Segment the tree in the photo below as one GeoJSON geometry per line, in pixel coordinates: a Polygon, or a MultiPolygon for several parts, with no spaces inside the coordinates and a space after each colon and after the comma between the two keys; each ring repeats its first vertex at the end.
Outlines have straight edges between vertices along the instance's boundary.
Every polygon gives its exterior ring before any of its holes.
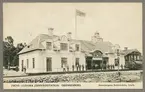
{"type": "Polygon", "coordinates": [[[4,52],[3,50],[4,54],[4,62],[3,63],[6,68],[10,68],[8,67],[10,66],[13,59],[14,53],[12,52],[16,49],[15,48],[13,45],[14,40],[13,39],[11,36],[7,36],[5,39],[4,43],[3,41],[3,46],[4,52]]]}
{"type": "Polygon", "coordinates": [[[13,39],[11,36],[8,36],[4,39],[11,45],[13,45],[14,40],[13,39]]]}
{"type": "Polygon", "coordinates": [[[20,44],[17,44],[17,46],[14,52],[13,53],[15,54],[12,62],[13,62],[13,66],[18,66],[19,64],[19,59],[18,54],[26,45],[22,43],[18,43],[20,44]]]}
{"type": "Polygon", "coordinates": [[[18,59],[19,61],[18,56],[18,52],[22,50],[26,45],[26,43],[24,43],[24,45],[21,43],[17,44],[16,48],[13,44],[14,43],[14,39],[10,36],[7,36],[5,39],[5,41],[3,41],[3,56],[4,60],[3,61],[3,65],[4,67],[9,69],[9,66],[14,66],[18,65],[18,59]]]}

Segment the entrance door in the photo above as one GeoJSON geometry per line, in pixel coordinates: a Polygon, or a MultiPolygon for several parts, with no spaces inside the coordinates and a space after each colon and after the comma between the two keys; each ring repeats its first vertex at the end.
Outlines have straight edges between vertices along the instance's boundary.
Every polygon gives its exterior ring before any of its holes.
{"type": "Polygon", "coordinates": [[[101,69],[101,66],[102,60],[93,60],[93,69],[101,69]]]}
{"type": "Polygon", "coordinates": [[[88,66],[85,66],[87,70],[92,69],[92,57],[86,57],[86,65],[88,66]]]}
{"type": "Polygon", "coordinates": [[[52,71],[52,60],[49,56],[49,58],[46,58],[46,71],[52,71]]]}

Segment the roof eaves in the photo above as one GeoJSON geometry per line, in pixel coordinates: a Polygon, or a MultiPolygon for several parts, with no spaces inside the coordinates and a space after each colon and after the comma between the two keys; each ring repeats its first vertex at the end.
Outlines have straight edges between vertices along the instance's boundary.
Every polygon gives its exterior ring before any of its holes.
{"type": "Polygon", "coordinates": [[[23,52],[18,53],[18,55],[26,53],[31,52],[38,50],[43,50],[41,49],[35,49],[31,50],[23,52]]]}

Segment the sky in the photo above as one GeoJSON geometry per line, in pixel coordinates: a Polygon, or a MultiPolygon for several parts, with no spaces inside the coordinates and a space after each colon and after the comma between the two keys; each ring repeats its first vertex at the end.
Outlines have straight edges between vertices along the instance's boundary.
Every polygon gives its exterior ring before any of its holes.
{"type": "Polygon", "coordinates": [[[36,37],[37,35],[42,34],[48,34],[48,28],[50,27],[54,28],[54,34],[59,35],[66,35],[68,31],[69,32],[72,32],[72,38],[75,38],[75,27],[77,27],[77,39],[84,40],[90,40],[91,42],[91,35],[92,37],[97,30],[100,34],[100,35],[104,40],[105,41],[109,41],[114,44],[119,44],[122,48],[127,47],[133,49],[137,49],[142,52],[142,4],[140,3],[4,3],[3,6],[3,38],[6,38],[8,36],[12,36],[14,40],[14,44],[21,43],[25,43],[24,42],[28,43],[36,37]],[[84,17],[77,16],[77,18],[75,21],[75,17],[76,9],[80,10],[86,14],[86,16],[84,17]],[[77,23],[77,26],[75,26],[75,23],[77,23]]]}

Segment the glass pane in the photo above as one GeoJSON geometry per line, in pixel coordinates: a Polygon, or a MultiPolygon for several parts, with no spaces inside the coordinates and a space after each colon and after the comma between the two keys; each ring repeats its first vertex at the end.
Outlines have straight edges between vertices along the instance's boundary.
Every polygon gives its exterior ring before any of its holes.
{"type": "Polygon", "coordinates": [[[52,49],[52,45],[51,42],[47,42],[46,45],[46,49],[51,50],[52,49]]]}
{"type": "Polygon", "coordinates": [[[67,67],[67,58],[61,58],[61,65],[62,69],[63,67],[67,67]]]}
{"type": "Polygon", "coordinates": [[[76,58],[76,64],[74,65],[78,66],[79,64],[79,58],[76,58]]]}
{"type": "Polygon", "coordinates": [[[61,50],[68,50],[68,46],[67,43],[61,43],[61,50]]]}
{"type": "Polygon", "coordinates": [[[33,68],[35,68],[35,58],[33,58],[33,68]]]}
{"type": "Polygon", "coordinates": [[[76,51],[79,51],[79,44],[74,45],[76,46],[76,51]]]}

